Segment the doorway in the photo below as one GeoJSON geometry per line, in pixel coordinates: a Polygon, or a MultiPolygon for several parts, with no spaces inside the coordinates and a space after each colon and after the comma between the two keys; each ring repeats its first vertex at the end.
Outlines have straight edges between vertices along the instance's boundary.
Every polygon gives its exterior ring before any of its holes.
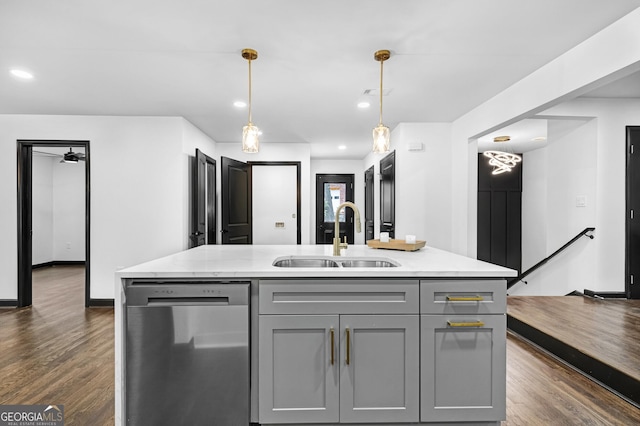
{"type": "MultiPolygon", "coordinates": [[[[68,167],[73,167],[84,163],[84,182],[80,191],[84,193],[84,205],[83,224],[74,223],[60,225],[62,231],[69,232],[78,228],[84,233],[85,297],[85,307],[94,306],[105,306],[114,304],[111,300],[90,299],[90,166],[89,141],[49,140],[17,140],[17,207],[18,277],[17,284],[18,294],[17,307],[31,306],[32,302],[32,282],[33,258],[34,205],[33,201],[34,189],[33,162],[34,148],[62,149],[57,155],[60,159],[60,163],[70,163],[68,167]]],[[[70,250],[75,244],[70,241],[64,242],[65,248],[70,250]]],[[[53,259],[52,264],[66,262],[53,259]]],[[[71,239],[67,236],[66,240],[71,239]]]]}
{"type": "MultiPolygon", "coordinates": [[[[347,201],[354,201],[354,174],[316,174],[316,244],[332,244],[335,232],[335,212],[339,205],[347,201]]],[[[339,237],[341,240],[346,236],[348,244],[354,244],[353,210],[345,208],[341,210],[339,218],[339,237]]]]}
{"type": "Polygon", "coordinates": [[[278,183],[261,182],[256,186],[260,193],[256,195],[260,217],[258,221],[260,227],[265,226],[275,232],[264,237],[263,229],[259,230],[257,244],[264,244],[270,238],[280,238],[281,230],[290,231],[295,228],[295,240],[287,239],[283,244],[301,244],[301,162],[258,161],[246,163],[226,157],[221,157],[221,222],[222,244],[254,244],[254,215],[253,211],[254,195],[253,169],[260,170],[258,175],[263,176],[261,172],[273,167],[277,169],[286,170],[287,179],[286,186],[291,190],[292,186],[291,178],[295,177],[295,194],[287,189],[286,194],[288,201],[281,203],[286,205],[286,214],[282,211],[277,212],[280,216],[276,219],[269,215],[271,219],[267,218],[270,224],[260,223],[265,209],[262,201],[270,198],[279,199],[281,195],[278,183]],[[291,212],[290,201],[295,200],[295,211],[291,212]],[[289,216],[286,220],[283,215],[289,216]]]}
{"type": "Polygon", "coordinates": [[[640,299],[640,221],[634,217],[640,213],[640,161],[639,154],[635,154],[635,145],[640,146],[640,126],[626,126],[626,206],[625,271],[625,291],[627,299],[640,299]],[[634,213],[637,209],[639,213],[634,213]],[[638,278],[634,278],[637,274],[638,278]]]}
{"type": "Polygon", "coordinates": [[[365,187],[365,242],[374,238],[374,166],[372,166],[366,170],[364,175],[365,187]]]}
{"type": "Polygon", "coordinates": [[[380,232],[388,232],[390,238],[395,238],[395,150],[380,161],[380,232]]]}
{"type": "Polygon", "coordinates": [[[509,172],[496,175],[492,174],[493,166],[489,165],[486,157],[481,152],[478,156],[478,174],[477,229],[477,259],[517,270],[520,274],[522,265],[522,172],[523,162],[519,163],[509,172]]]}
{"type": "Polygon", "coordinates": [[[190,248],[207,244],[216,244],[216,239],[217,235],[216,228],[217,215],[216,204],[216,161],[196,148],[192,176],[192,209],[191,232],[189,236],[190,248]]]}
{"type": "Polygon", "coordinates": [[[300,244],[301,240],[300,193],[300,169],[296,163],[272,162],[250,162],[252,170],[252,195],[253,244],[274,244],[279,245],[300,244]]]}

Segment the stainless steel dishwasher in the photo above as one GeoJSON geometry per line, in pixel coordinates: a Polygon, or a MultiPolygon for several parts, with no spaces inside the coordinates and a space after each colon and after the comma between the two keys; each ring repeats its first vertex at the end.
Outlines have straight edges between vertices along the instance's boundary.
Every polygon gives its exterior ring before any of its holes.
{"type": "Polygon", "coordinates": [[[249,282],[233,283],[176,281],[159,283],[131,280],[125,287],[126,308],[124,321],[126,325],[125,360],[125,413],[128,425],[193,425],[244,426],[249,424],[250,409],[249,370],[249,282]]]}

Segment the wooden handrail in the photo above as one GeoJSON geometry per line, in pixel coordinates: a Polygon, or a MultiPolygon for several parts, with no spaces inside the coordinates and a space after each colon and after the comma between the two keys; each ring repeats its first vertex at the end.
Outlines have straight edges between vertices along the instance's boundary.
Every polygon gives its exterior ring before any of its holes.
{"type": "Polygon", "coordinates": [[[507,282],[507,289],[510,288],[518,282],[523,280],[523,278],[530,274],[542,266],[558,254],[571,245],[576,241],[583,236],[586,236],[591,239],[595,237],[587,233],[594,231],[596,229],[593,227],[588,227],[583,230],[579,233],[572,239],[560,248],[547,257],[530,268],[516,277],[512,279],[507,282]]]}

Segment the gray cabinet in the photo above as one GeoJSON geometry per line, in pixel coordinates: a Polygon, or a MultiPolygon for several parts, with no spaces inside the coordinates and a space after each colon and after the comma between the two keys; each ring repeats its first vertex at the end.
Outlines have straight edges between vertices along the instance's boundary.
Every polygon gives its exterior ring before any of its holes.
{"type": "Polygon", "coordinates": [[[419,332],[418,315],[345,315],[340,317],[341,332],[340,351],[340,422],[356,423],[417,422],[419,410],[419,332]]]}
{"type": "Polygon", "coordinates": [[[259,321],[260,332],[259,339],[259,423],[337,423],[339,419],[339,388],[338,372],[335,368],[337,353],[331,354],[331,329],[335,340],[339,323],[338,315],[261,315],[259,321]]]}
{"type": "Polygon", "coordinates": [[[281,282],[266,283],[262,281],[260,290],[259,343],[259,422],[263,424],[276,423],[366,423],[418,422],[419,417],[419,319],[416,299],[412,299],[410,303],[399,302],[406,290],[417,296],[418,283],[396,283],[399,287],[392,290],[393,298],[388,298],[389,290],[376,285],[372,286],[354,281],[338,286],[326,283],[307,283],[299,286],[281,282]],[[377,310],[388,311],[387,304],[409,311],[408,314],[379,314],[377,310]],[[280,305],[288,314],[278,314],[280,305]],[[344,295],[351,303],[342,301],[339,295],[344,295]],[[371,306],[354,303],[354,299],[371,306]],[[320,314],[321,309],[327,311],[326,315],[320,314]],[[379,298],[382,291],[387,298],[379,298]],[[279,305],[284,300],[294,301],[279,305]]]}
{"type": "Polygon", "coordinates": [[[506,416],[506,300],[504,296],[505,283],[501,280],[487,281],[433,282],[422,281],[421,289],[421,422],[445,421],[452,422],[477,421],[495,421],[504,420],[506,416]]]}

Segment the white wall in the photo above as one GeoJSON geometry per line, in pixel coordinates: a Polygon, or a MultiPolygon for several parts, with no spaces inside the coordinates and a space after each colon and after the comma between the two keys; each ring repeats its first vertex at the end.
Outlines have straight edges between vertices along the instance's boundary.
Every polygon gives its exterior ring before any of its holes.
{"type": "MultiPolygon", "coordinates": [[[[596,228],[595,239],[581,242],[595,252],[593,258],[587,253],[580,261],[580,266],[592,271],[592,278],[586,278],[591,287],[583,287],[598,291],[624,291],[625,287],[624,265],[625,261],[625,208],[626,130],[626,125],[640,125],[640,99],[578,99],[557,106],[544,112],[544,116],[572,117],[597,117],[582,127],[596,133],[595,149],[588,150],[597,157],[588,161],[585,167],[592,167],[595,160],[595,176],[590,178],[596,193],[587,197],[588,209],[572,209],[579,212],[574,215],[576,221],[587,223],[586,217],[594,217],[596,222],[592,225],[596,228]]],[[[586,160],[578,151],[581,162],[586,160]]],[[[585,144],[594,143],[586,140],[585,144]]]]}
{"type": "MultiPolygon", "coordinates": [[[[354,174],[354,200],[347,200],[355,203],[361,214],[361,233],[356,233],[354,224],[354,244],[364,244],[365,233],[364,212],[364,174],[363,161],[359,160],[312,159],[311,162],[311,185],[310,189],[311,195],[311,225],[312,229],[311,236],[311,243],[315,245],[316,239],[315,225],[316,217],[316,174],[354,174]]],[[[376,203],[374,210],[378,208],[376,203]]]]}
{"type": "MultiPolygon", "coordinates": [[[[114,273],[118,268],[133,265],[185,249],[188,218],[185,214],[185,190],[188,186],[187,161],[183,153],[184,119],[175,117],[127,117],[0,115],[0,169],[5,171],[7,178],[0,180],[0,195],[7,208],[0,209],[0,235],[6,236],[0,240],[0,269],[4,274],[0,284],[0,299],[17,299],[16,174],[16,139],[74,140],[90,140],[91,165],[91,298],[114,298],[114,273]]],[[[209,138],[199,138],[212,143],[209,138]]]]}
{"type": "MultiPolygon", "coordinates": [[[[314,225],[310,219],[311,188],[310,175],[310,148],[308,144],[292,143],[261,143],[259,152],[254,154],[242,153],[241,144],[239,143],[216,143],[216,160],[218,163],[218,168],[220,171],[220,157],[226,157],[245,162],[256,161],[301,161],[301,244],[310,244],[310,236],[314,225]]],[[[218,184],[217,193],[220,194],[221,183],[220,172],[218,172],[218,184]]],[[[221,212],[220,199],[218,199],[218,212],[221,212]]],[[[218,229],[220,229],[220,223],[218,223],[218,229]]]]}
{"type": "Polygon", "coordinates": [[[477,150],[469,149],[468,144],[478,137],[567,101],[617,79],[631,74],[640,69],[640,8],[632,12],[476,108],[453,122],[451,156],[455,161],[451,170],[452,179],[453,213],[451,233],[453,237],[453,251],[475,257],[477,247],[476,243],[477,183],[472,174],[477,157],[477,150]]]}
{"type": "Polygon", "coordinates": [[[34,154],[32,166],[32,207],[33,211],[32,224],[32,263],[36,265],[54,261],[53,252],[53,161],[51,157],[34,154]]]}
{"type": "MultiPolygon", "coordinates": [[[[403,239],[408,234],[416,235],[417,240],[425,240],[429,246],[451,250],[451,196],[452,187],[451,176],[452,160],[449,154],[451,139],[451,123],[401,123],[392,131],[391,142],[392,148],[396,153],[396,175],[395,179],[396,199],[395,213],[396,217],[396,239],[403,239]],[[410,144],[423,144],[423,149],[419,151],[409,151],[410,144]]],[[[371,154],[366,157],[363,170],[374,164],[376,177],[375,188],[376,238],[379,232],[379,165],[382,155],[371,154]]]]}
{"type": "MultiPolygon", "coordinates": [[[[546,147],[525,154],[523,160],[522,222],[523,260],[522,266],[524,271],[554,252],[587,227],[595,227],[598,201],[596,193],[597,160],[598,156],[597,137],[597,120],[563,120],[549,120],[548,143],[546,147]],[[584,198],[585,204],[579,203],[579,198],[584,198]]],[[[584,237],[525,279],[529,284],[519,283],[510,290],[510,294],[526,295],[564,295],[574,290],[601,289],[596,281],[596,243],[584,237]]]]}

